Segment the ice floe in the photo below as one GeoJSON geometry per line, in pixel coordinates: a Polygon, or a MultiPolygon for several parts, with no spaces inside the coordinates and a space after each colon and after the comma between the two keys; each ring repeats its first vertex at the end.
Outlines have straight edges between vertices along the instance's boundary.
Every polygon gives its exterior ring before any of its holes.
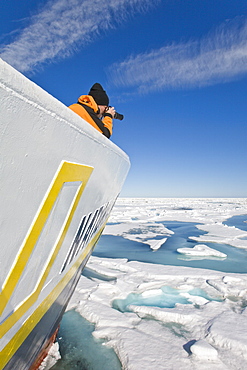
{"type": "Polygon", "coordinates": [[[198,237],[193,237],[189,238],[198,242],[208,242],[225,243],[233,246],[239,248],[247,249],[247,239],[242,239],[247,237],[247,232],[239,229],[233,226],[228,226],[218,222],[214,224],[209,224],[197,225],[197,228],[204,231],[207,231],[207,234],[201,235],[198,237]]]}
{"type": "Polygon", "coordinates": [[[104,231],[104,234],[114,235],[117,236],[121,236],[132,241],[141,242],[149,245],[151,249],[156,250],[160,248],[162,244],[164,244],[169,236],[175,233],[164,226],[164,225],[150,221],[146,219],[142,220],[142,222],[138,222],[138,218],[136,217],[130,222],[119,223],[111,224],[107,225],[104,231]],[[166,236],[158,240],[156,239],[157,234],[161,236],[166,236]]]}
{"type": "Polygon", "coordinates": [[[188,255],[192,256],[196,256],[203,257],[212,256],[221,258],[225,258],[228,256],[224,253],[223,253],[211,248],[206,245],[202,244],[197,244],[199,245],[196,245],[192,248],[178,248],[177,251],[179,253],[188,255]]]}
{"type": "Polygon", "coordinates": [[[190,348],[191,351],[194,355],[203,360],[210,360],[212,361],[217,360],[218,355],[218,351],[206,341],[204,340],[199,340],[195,342],[190,348]]]}

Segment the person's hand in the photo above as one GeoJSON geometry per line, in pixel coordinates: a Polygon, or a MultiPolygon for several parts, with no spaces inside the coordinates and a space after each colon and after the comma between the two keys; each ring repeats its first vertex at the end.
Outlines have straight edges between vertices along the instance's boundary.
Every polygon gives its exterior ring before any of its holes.
{"type": "Polygon", "coordinates": [[[108,107],[107,113],[110,113],[112,116],[113,119],[115,115],[115,111],[116,112],[114,107],[108,107]]]}

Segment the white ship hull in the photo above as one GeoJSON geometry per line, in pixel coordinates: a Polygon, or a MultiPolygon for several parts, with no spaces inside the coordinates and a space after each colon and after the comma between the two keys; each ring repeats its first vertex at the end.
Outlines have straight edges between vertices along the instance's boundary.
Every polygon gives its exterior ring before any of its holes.
{"type": "Polygon", "coordinates": [[[81,271],[101,233],[126,177],[129,167],[129,160],[126,154],[65,106],[1,60],[0,59],[1,139],[1,187],[0,260],[1,264],[0,275],[2,288],[0,303],[1,318],[0,331],[0,369],[12,369],[25,370],[37,367],[37,358],[55,332],[62,315],[79,278],[81,271]]]}

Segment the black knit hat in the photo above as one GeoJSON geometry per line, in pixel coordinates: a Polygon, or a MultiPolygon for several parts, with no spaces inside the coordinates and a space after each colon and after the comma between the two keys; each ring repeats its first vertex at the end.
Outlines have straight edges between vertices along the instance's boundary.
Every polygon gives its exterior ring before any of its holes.
{"type": "Polygon", "coordinates": [[[91,88],[88,94],[89,95],[93,97],[95,101],[98,105],[108,106],[109,104],[109,99],[105,91],[99,83],[95,83],[91,88]]]}

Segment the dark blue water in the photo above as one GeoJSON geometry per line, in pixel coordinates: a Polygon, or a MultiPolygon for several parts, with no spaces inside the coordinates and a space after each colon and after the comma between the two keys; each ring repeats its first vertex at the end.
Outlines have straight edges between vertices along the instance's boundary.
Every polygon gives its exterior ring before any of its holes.
{"type": "MultiPolygon", "coordinates": [[[[232,247],[226,244],[212,243],[203,243],[209,247],[224,253],[229,257],[225,259],[214,257],[208,257],[204,259],[200,258],[183,256],[177,252],[177,248],[187,248],[195,246],[198,243],[189,239],[190,236],[198,236],[206,233],[200,230],[195,227],[196,223],[171,221],[162,222],[166,227],[175,233],[167,238],[169,239],[162,245],[160,249],[153,252],[147,244],[131,241],[120,236],[103,235],[99,241],[97,246],[94,251],[93,255],[98,257],[119,258],[126,258],[130,261],[136,261],[159,264],[192,267],[216,270],[224,272],[243,273],[247,273],[247,251],[232,247]]],[[[157,239],[165,236],[163,235],[157,235],[157,239]]],[[[236,219],[239,223],[240,218],[236,219]]]]}
{"type": "Polygon", "coordinates": [[[239,229],[246,231],[247,231],[247,214],[243,215],[234,216],[223,222],[223,224],[227,225],[228,226],[234,226],[239,229]]]}

